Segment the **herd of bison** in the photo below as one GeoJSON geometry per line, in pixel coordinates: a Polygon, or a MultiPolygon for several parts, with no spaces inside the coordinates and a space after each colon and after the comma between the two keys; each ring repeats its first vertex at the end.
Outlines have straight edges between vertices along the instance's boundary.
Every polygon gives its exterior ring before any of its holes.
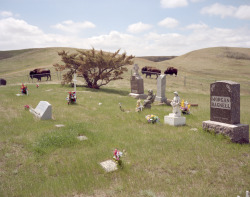
{"type": "MultiPolygon", "coordinates": [[[[47,77],[47,81],[49,78],[51,81],[51,76],[50,71],[49,69],[37,68],[39,69],[35,69],[31,71],[30,72],[30,77],[31,79],[36,78],[40,82],[42,77],[47,77]]],[[[161,70],[154,67],[153,67],[146,66],[142,68],[141,71],[142,74],[146,74],[146,79],[148,75],[151,79],[151,75],[156,75],[156,79],[161,73],[161,70]]],[[[177,75],[178,70],[176,68],[172,67],[168,67],[167,70],[164,71],[164,74],[168,74],[173,75],[174,73],[176,77],[177,75]]],[[[6,85],[6,83],[7,83],[5,79],[0,79],[0,85],[6,85]]]]}
{"type": "MultiPolygon", "coordinates": [[[[37,81],[41,81],[42,76],[43,77],[47,77],[47,81],[49,77],[51,81],[50,69],[36,69],[32,71],[30,71],[30,77],[31,79],[36,78],[39,80],[37,81]]],[[[153,67],[146,66],[142,68],[141,71],[142,74],[146,74],[146,79],[148,75],[151,79],[151,75],[156,75],[156,79],[161,73],[161,70],[154,67],[153,67]]],[[[168,74],[173,75],[174,73],[176,77],[177,75],[178,70],[176,68],[172,67],[168,67],[167,70],[164,71],[164,74],[168,74]]]]}
{"type": "MultiPolygon", "coordinates": [[[[146,74],[146,79],[148,75],[149,76],[150,76],[151,79],[151,75],[156,75],[156,79],[161,73],[161,70],[154,67],[150,67],[146,66],[144,67],[143,67],[141,71],[143,73],[141,74],[146,74]]],[[[168,75],[167,74],[171,75],[175,74],[176,77],[178,72],[178,71],[179,70],[173,67],[168,67],[167,70],[164,71],[164,74],[168,75]]]]}

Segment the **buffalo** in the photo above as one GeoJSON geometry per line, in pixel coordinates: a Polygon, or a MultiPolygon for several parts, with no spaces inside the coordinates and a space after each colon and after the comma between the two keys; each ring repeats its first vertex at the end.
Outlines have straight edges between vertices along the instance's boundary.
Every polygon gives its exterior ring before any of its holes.
{"type": "Polygon", "coordinates": [[[41,81],[42,76],[43,77],[47,77],[47,82],[49,77],[51,81],[50,69],[49,71],[49,69],[45,69],[39,68],[37,69],[32,70],[34,71],[30,71],[30,77],[31,79],[36,78],[39,80],[37,81],[41,81]]]}
{"type": "Polygon", "coordinates": [[[1,78],[0,79],[0,87],[2,85],[6,85],[7,81],[5,79],[1,78]]]}
{"type": "Polygon", "coordinates": [[[167,70],[164,71],[164,74],[168,75],[167,74],[173,75],[174,73],[176,77],[178,72],[178,71],[179,70],[173,67],[168,67],[167,70]]]}
{"type": "Polygon", "coordinates": [[[157,78],[159,77],[157,76],[161,74],[161,70],[154,67],[150,67],[146,66],[142,68],[141,71],[142,74],[146,74],[146,79],[148,75],[149,75],[151,79],[151,75],[156,75],[156,79],[157,78]]]}

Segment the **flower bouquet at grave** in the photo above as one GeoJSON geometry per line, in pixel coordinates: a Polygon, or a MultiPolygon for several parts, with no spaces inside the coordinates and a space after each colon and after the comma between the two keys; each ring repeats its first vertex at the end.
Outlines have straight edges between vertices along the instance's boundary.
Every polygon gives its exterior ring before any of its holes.
{"type": "Polygon", "coordinates": [[[122,152],[116,149],[113,151],[113,156],[114,154],[113,158],[115,162],[119,165],[122,165],[122,161],[121,158],[123,154],[122,152]]]}
{"type": "Polygon", "coordinates": [[[69,104],[70,103],[76,103],[76,98],[77,100],[76,93],[77,92],[69,92],[69,93],[66,99],[68,102],[68,106],[69,104]]]}
{"type": "Polygon", "coordinates": [[[21,93],[24,94],[28,95],[28,90],[27,86],[26,86],[23,84],[22,83],[21,89],[21,93]]]}
{"type": "Polygon", "coordinates": [[[29,105],[26,105],[24,106],[25,110],[29,110],[30,106],[29,108],[29,105]]]}
{"type": "Polygon", "coordinates": [[[146,120],[147,118],[148,123],[152,123],[153,124],[159,122],[159,117],[155,115],[151,115],[153,114],[145,116],[146,120]]]}
{"type": "Polygon", "coordinates": [[[190,114],[190,103],[189,105],[187,101],[185,102],[184,102],[183,98],[181,104],[180,108],[183,114],[190,114]]]}
{"type": "Polygon", "coordinates": [[[142,111],[143,107],[143,106],[140,99],[138,101],[137,99],[136,110],[134,111],[138,112],[142,111]]]}

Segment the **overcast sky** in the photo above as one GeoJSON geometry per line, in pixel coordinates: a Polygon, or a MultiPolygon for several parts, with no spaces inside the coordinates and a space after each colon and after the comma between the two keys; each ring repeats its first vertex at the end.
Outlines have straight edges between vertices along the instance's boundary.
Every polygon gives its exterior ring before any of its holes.
{"type": "Polygon", "coordinates": [[[112,52],[119,49],[123,52],[137,56],[150,55],[181,55],[194,50],[203,48],[220,46],[243,47],[250,48],[250,0],[0,0],[0,50],[10,50],[30,48],[49,47],[73,47],[87,49],[93,48],[112,52]]]}

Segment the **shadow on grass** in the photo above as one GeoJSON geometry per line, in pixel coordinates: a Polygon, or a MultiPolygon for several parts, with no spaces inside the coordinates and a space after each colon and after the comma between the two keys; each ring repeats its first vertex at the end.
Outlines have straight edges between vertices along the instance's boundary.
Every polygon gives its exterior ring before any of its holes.
{"type": "MultiPolygon", "coordinates": [[[[120,88],[120,90],[113,88],[108,88],[100,87],[100,89],[89,88],[88,86],[84,85],[76,85],[76,87],[81,87],[85,88],[86,91],[95,92],[99,92],[111,94],[117,94],[123,96],[127,96],[130,92],[126,90],[121,90],[120,88]]],[[[73,87],[73,84],[70,84],[67,86],[71,87],[73,87]]],[[[68,85],[64,85],[66,86],[68,85]]]]}
{"type": "Polygon", "coordinates": [[[95,89],[87,88],[89,91],[94,92],[99,92],[111,94],[117,94],[123,96],[128,96],[129,92],[130,91],[125,90],[121,90],[110,88],[105,88],[95,89]]]}

